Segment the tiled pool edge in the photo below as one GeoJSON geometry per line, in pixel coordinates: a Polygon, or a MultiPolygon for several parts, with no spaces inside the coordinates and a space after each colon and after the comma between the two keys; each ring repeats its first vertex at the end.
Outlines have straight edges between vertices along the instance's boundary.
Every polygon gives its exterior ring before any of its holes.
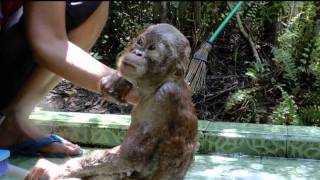
{"type": "MultiPolygon", "coordinates": [[[[314,159],[320,159],[320,128],[316,127],[296,126],[269,125],[261,124],[236,123],[220,122],[211,122],[203,120],[199,120],[198,135],[200,146],[199,153],[203,154],[215,152],[222,153],[238,153],[261,156],[267,156],[314,159]]],[[[130,123],[130,116],[126,115],[93,114],[87,113],[61,112],[35,111],[30,115],[30,119],[34,121],[40,128],[50,133],[56,133],[72,141],[77,143],[108,146],[112,147],[121,143],[126,130],[130,123]]]]}

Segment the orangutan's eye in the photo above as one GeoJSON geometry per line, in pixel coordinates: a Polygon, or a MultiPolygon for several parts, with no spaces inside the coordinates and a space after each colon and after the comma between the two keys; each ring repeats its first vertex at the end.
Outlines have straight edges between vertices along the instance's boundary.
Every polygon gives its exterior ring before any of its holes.
{"type": "Polygon", "coordinates": [[[143,46],[143,41],[140,37],[140,39],[138,39],[137,43],[139,46],[143,46]]]}
{"type": "Polygon", "coordinates": [[[149,50],[155,50],[156,48],[154,44],[153,44],[149,46],[148,49],[149,50]]]}

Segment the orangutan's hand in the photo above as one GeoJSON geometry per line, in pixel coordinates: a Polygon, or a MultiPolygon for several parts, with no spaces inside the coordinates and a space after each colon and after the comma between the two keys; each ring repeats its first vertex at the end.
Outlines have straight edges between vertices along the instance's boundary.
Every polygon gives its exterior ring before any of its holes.
{"type": "Polygon", "coordinates": [[[28,175],[26,176],[25,180],[51,180],[56,179],[55,176],[58,172],[59,166],[49,161],[44,159],[40,159],[36,164],[30,171],[28,175]]]}

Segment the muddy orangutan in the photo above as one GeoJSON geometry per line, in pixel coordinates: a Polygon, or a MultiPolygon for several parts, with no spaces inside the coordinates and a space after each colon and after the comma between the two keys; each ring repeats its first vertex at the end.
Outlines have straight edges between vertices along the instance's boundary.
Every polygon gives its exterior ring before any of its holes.
{"type": "MultiPolygon", "coordinates": [[[[30,180],[34,178],[38,175],[46,175],[46,179],[65,179],[69,178],[90,179],[135,179],[158,180],[167,179],[178,180],[183,179],[193,160],[197,145],[196,137],[197,131],[197,119],[192,102],[190,89],[184,80],[186,68],[189,61],[190,50],[190,46],[188,41],[183,34],[170,24],[157,24],[149,27],[145,30],[135,39],[118,59],[117,67],[119,72],[138,89],[140,99],[131,112],[131,122],[126,135],[122,144],[112,149],[106,150],[98,150],[87,156],[71,159],[60,165],[51,164],[50,169],[40,168],[34,168],[29,175],[30,180]]],[[[49,163],[45,160],[40,160],[38,163],[49,163]]],[[[108,82],[113,78],[108,76],[108,82]]]]}

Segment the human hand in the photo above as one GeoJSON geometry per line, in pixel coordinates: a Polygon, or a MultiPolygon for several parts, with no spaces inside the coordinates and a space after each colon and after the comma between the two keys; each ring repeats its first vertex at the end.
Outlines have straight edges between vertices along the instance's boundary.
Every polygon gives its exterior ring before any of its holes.
{"type": "Polygon", "coordinates": [[[138,103],[140,97],[139,96],[137,89],[134,87],[132,87],[132,88],[126,96],[125,98],[127,102],[134,105],[138,103]]]}
{"type": "MultiPolygon", "coordinates": [[[[125,103],[127,102],[126,98],[128,94],[131,90],[132,88],[132,84],[117,73],[116,73],[106,76],[103,77],[100,82],[100,87],[102,96],[109,100],[109,101],[117,103],[125,103]]],[[[130,100],[130,95],[129,98],[130,100]]]]}

